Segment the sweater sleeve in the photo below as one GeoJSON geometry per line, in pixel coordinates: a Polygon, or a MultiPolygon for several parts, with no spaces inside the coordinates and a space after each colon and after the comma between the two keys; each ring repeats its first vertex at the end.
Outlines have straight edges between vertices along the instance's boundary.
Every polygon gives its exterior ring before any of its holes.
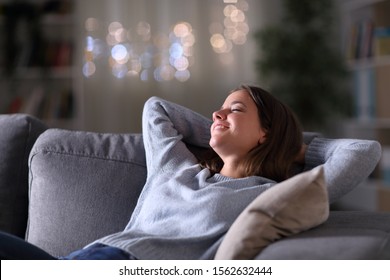
{"type": "Polygon", "coordinates": [[[305,158],[306,163],[305,168],[307,170],[319,165],[324,165],[325,179],[328,187],[329,199],[330,203],[334,202],[350,191],[370,175],[379,161],[381,154],[381,147],[378,141],[350,139],[336,139],[314,138],[308,146],[305,158]]]}
{"type": "Polygon", "coordinates": [[[184,164],[196,164],[197,161],[193,154],[189,151],[185,143],[201,147],[209,147],[211,120],[189,109],[179,105],[156,97],[152,97],[145,103],[142,120],[143,134],[148,172],[160,171],[167,172],[174,172],[184,164]]]}

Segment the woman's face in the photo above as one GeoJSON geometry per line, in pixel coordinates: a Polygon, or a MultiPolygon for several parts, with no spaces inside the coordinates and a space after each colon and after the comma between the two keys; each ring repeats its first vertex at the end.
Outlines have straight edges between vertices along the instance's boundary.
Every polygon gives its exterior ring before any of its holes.
{"type": "Polygon", "coordinates": [[[211,138],[209,144],[222,159],[227,156],[232,156],[240,158],[244,156],[252,149],[265,141],[266,134],[260,123],[257,107],[255,103],[247,91],[243,90],[239,90],[230,94],[226,99],[221,109],[213,113],[213,123],[211,127],[211,138]]]}

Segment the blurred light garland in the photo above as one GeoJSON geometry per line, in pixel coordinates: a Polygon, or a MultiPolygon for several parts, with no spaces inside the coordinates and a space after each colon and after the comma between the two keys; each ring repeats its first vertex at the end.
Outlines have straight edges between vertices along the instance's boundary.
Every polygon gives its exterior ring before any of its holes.
{"type": "MultiPolygon", "coordinates": [[[[108,63],[114,76],[119,79],[127,77],[137,77],[144,82],[153,79],[159,82],[168,81],[175,79],[182,82],[187,81],[190,77],[190,73],[189,68],[194,64],[193,53],[193,47],[196,41],[191,24],[185,21],[179,22],[172,26],[168,34],[161,33],[154,35],[151,31],[151,27],[149,23],[145,21],[140,21],[134,30],[124,28],[120,22],[116,21],[108,25],[105,41],[88,35],[85,42],[84,55],[83,76],[90,77],[94,75],[96,71],[96,61],[102,58],[108,58],[108,63]]],[[[97,18],[88,18],[85,22],[85,28],[87,32],[94,32],[100,27],[97,18]]]]}
{"type": "Polygon", "coordinates": [[[210,24],[209,31],[211,35],[210,39],[210,43],[215,53],[219,54],[222,62],[228,64],[232,62],[233,58],[231,52],[234,45],[242,45],[246,43],[247,39],[247,35],[249,32],[249,26],[247,22],[245,12],[248,11],[249,7],[248,3],[244,0],[224,0],[224,4],[223,13],[224,17],[223,24],[219,22],[214,22],[210,24]]]}
{"type": "MultiPolygon", "coordinates": [[[[177,80],[183,83],[191,77],[190,68],[194,63],[194,46],[196,39],[191,24],[185,21],[178,22],[171,27],[168,34],[160,33],[153,35],[151,25],[145,21],[138,22],[134,29],[124,27],[122,23],[115,21],[108,24],[107,33],[104,40],[87,35],[85,39],[84,58],[82,70],[84,77],[92,77],[97,71],[96,63],[100,60],[107,60],[113,76],[119,79],[127,77],[132,78],[138,78],[143,81],[154,80],[159,82],[177,80]]],[[[223,22],[214,21],[209,25],[210,43],[214,52],[218,54],[221,62],[229,65],[234,59],[232,52],[234,45],[242,45],[246,42],[249,29],[245,13],[250,8],[246,0],[223,0],[223,22]]],[[[98,19],[91,17],[85,20],[85,32],[92,34],[100,28],[98,19]]]]}

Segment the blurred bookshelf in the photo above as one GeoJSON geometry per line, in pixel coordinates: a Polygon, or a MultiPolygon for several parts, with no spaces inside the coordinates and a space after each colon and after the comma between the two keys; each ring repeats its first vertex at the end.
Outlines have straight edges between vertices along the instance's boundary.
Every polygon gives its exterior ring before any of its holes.
{"type": "Polygon", "coordinates": [[[370,178],[345,198],[344,204],[355,203],[357,210],[367,207],[371,210],[390,211],[390,15],[390,0],[343,0],[340,5],[341,17],[341,32],[346,62],[351,75],[351,90],[353,95],[355,116],[341,125],[339,135],[344,137],[376,140],[380,142],[383,150],[380,162],[370,178]],[[367,205],[371,200],[371,206],[367,205]]]}
{"type": "Polygon", "coordinates": [[[390,86],[390,10],[390,0],[356,0],[354,1],[345,1],[342,6],[343,30],[344,47],[347,64],[352,74],[353,92],[355,99],[355,105],[356,119],[360,121],[374,121],[377,119],[390,119],[390,111],[387,107],[390,102],[390,95],[388,94],[390,86]]]}
{"type": "Polygon", "coordinates": [[[339,200],[331,205],[331,210],[366,211],[390,212],[390,192],[388,186],[383,186],[383,181],[370,179],[365,181],[359,185],[349,193],[344,196],[339,200]]]}
{"type": "Polygon", "coordinates": [[[82,127],[82,105],[81,79],[75,60],[76,37],[75,32],[75,5],[74,0],[32,0],[12,1],[0,0],[0,50],[2,54],[0,60],[0,114],[26,113],[37,117],[45,122],[51,127],[77,129],[82,127]]]}

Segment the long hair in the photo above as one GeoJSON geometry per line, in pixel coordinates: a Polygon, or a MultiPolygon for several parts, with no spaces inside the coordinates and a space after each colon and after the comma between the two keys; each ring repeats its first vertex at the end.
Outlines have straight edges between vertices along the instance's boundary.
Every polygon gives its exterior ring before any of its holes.
{"type": "MultiPolygon", "coordinates": [[[[302,147],[303,139],[301,126],[297,118],[291,109],[262,88],[254,86],[242,85],[240,87],[232,91],[243,90],[247,91],[257,106],[259,120],[262,127],[266,133],[266,140],[251,150],[239,167],[244,176],[262,176],[273,180],[279,182],[293,176],[293,164],[302,147]]],[[[203,161],[202,166],[210,169],[212,173],[219,173],[223,166],[222,160],[214,151],[214,155],[203,161]]]]}

